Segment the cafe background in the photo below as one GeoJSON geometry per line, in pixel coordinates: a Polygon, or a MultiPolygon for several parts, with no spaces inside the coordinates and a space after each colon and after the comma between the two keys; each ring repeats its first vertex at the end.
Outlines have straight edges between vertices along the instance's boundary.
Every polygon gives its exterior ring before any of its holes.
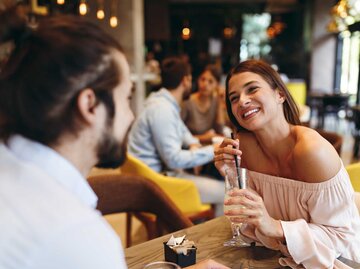
{"type": "MultiPolygon", "coordinates": [[[[352,119],[352,106],[359,104],[360,86],[359,73],[360,59],[360,0],[190,0],[28,0],[22,1],[0,0],[0,10],[11,2],[18,2],[25,11],[30,13],[30,23],[35,24],[41,17],[62,13],[75,14],[86,17],[102,27],[121,43],[129,61],[136,90],[132,106],[136,115],[140,112],[147,94],[154,89],[158,80],[158,76],[147,69],[147,56],[152,56],[152,60],[159,62],[166,56],[179,53],[192,64],[194,78],[206,63],[218,64],[225,75],[237,62],[250,58],[264,59],[273,65],[282,75],[298,104],[310,108],[308,123],[311,127],[318,127],[337,132],[344,137],[341,156],[345,164],[358,160],[353,156],[354,132],[355,125],[352,119]],[[341,107],[333,118],[325,118],[323,125],[319,124],[320,108],[312,102],[314,98],[325,95],[347,96],[347,107],[341,107]]],[[[5,61],[13,45],[9,43],[0,47],[0,60],[5,61]]],[[[123,232],[115,225],[119,233],[123,232]]],[[[115,221],[119,220],[117,215],[115,221]]]]}

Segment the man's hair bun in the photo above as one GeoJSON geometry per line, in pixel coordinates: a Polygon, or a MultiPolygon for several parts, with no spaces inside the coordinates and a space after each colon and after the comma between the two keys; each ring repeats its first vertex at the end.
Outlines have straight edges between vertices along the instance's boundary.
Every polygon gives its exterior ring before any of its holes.
{"type": "Polygon", "coordinates": [[[0,43],[4,43],[8,41],[14,41],[15,44],[17,44],[26,38],[31,33],[31,29],[27,26],[26,17],[19,11],[19,7],[20,6],[16,5],[11,7],[6,10],[0,11],[0,43]]]}

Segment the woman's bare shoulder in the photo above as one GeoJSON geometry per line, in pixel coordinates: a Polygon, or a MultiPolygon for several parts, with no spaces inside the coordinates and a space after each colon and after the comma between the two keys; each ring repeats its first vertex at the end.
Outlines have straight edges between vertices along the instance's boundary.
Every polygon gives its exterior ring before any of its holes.
{"type": "Polygon", "coordinates": [[[294,134],[296,138],[296,142],[293,150],[292,159],[292,168],[298,179],[307,182],[316,183],[328,180],[335,176],[339,171],[341,164],[339,156],[333,146],[315,130],[301,126],[294,126],[294,134]]]}

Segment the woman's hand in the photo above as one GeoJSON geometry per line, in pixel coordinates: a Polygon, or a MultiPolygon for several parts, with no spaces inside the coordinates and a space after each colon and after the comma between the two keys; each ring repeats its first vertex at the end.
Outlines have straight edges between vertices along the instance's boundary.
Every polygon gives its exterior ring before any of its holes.
{"type": "Polygon", "coordinates": [[[225,170],[228,168],[234,168],[235,166],[235,161],[234,157],[235,155],[238,159],[240,164],[241,157],[242,153],[239,149],[239,142],[237,139],[235,140],[228,138],[224,138],[224,139],[221,144],[214,149],[214,158],[215,166],[218,170],[222,176],[225,176],[225,170]]]}
{"type": "Polygon", "coordinates": [[[280,240],[284,240],[284,233],[281,225],[279,220],[275,220],[269,215],[265,206],[262,198],[254,191],[250,189],[235,189],[229,193],[230,198],[223,203],[226,205],[239,205],[239,208],[226,211],[225,214],[227,216],[235,223],[244,223],[252,225],[261,233],[266,236],[280,240]]]}

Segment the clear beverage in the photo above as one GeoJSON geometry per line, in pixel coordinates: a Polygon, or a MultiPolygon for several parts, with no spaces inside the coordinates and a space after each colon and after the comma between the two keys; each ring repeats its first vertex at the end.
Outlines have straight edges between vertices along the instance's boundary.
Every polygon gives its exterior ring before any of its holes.
{"type": "MultiPolygon", "coordinates": [[[[238,209],[239,207],[244,208],[243,206],[235,205],[225,205],[224,203],[224,211],[235,209],[238,209]]],[[[224,199],[225,200],[229,199],[230,197],[226,192],[224,199]]],[[[232,216],[235,217],[242,217],[242,215],[238,215],[236,216],[232,216]]]]}
{"type": "MultiPolygon", "coordinates": [[[[228,194],[231,190],[242,188],[246,188],[247,184],[247,171],[243,167],[238,169],[227,169],[225,177],[225,196],[224,200],[230,199],[228,194]]],[[[240,229],[242,224],[240,223],[235,223],[229,218],[231,225],[233,236],[230,240],[224,242],[224,246],[228,246],[245,247],[250,246],[250,244],[246,243],[241,237],[240,229]]],[[[244,206],[239,205],[224,205],[224,211],[234,209],[238,209],[244,206]]],[[[238,216],[232,216],[232,218],[236,218],[238,216]]]]}

